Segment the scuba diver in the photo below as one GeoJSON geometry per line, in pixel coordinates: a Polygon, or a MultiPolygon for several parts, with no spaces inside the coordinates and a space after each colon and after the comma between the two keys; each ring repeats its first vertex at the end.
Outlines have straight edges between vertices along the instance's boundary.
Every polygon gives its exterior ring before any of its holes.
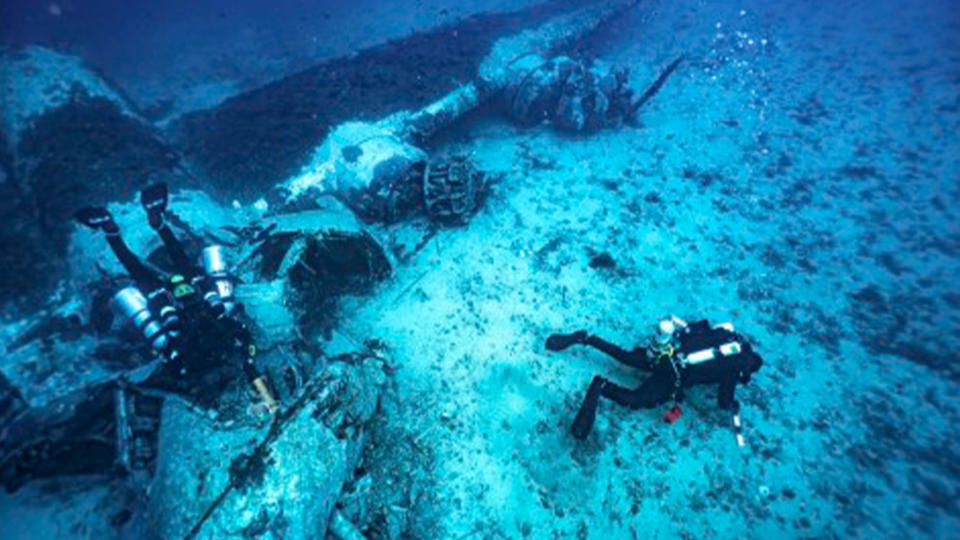
{"type": "Polygon", "coordinates": [[[746,384],[763,363],[761,358],[730,323],[712,326],[705,319],[688,323],[674,316],[661,321],[646,347],[638,347],[628,351],[582,330],[569,334],[553,334],[546,341],[546,348],[551,351],[561,351],[575,344],[591,346],[626,365],[651,372],[651,376],[638,387],[632,390],[618,385],[600,376],[593,377],[584,401],[571,427],[572,434],[579,439],[585,439],[593,428],[600,396],[632,409],[653,408],[672,400],[675,404],[663,417],[666,422],[671,423],[678,419],[682,413],[679,404],[683,401],[685,389],[695,385],[718,384],[718,404],[720,408],[732,411],[734,428],[738,444],[743,447],[744,443],[740,430],[739,403],[734,399],[736,384],[746,384]]]}
{"type": "Polygon", "coordinates": [[[147,213],[149,224],[159,235],[176,271],[168,276],[162,276],[141,262],[121,238],[119,228],[106,207],[85,207],[74,215],[84,226],[103,232],[110,247],[135,283],[119,291],[114,297],[115,304],[143,336],[162,365],[161,383],[203,405],[212,405],[212,399],[237,373],[238,366],[270,412],[276,411],[277,401],[264,373],[258,369],[254,361],[257,350],[249,330],[238,318],[243,308],[233,295],[234,282],[228,272],[222,246],[209,245],[202,250],[200,266],[192,262],[166,221],[168,194],[167,185],[160,183],[146,187],[141,193],[141,202],[147,213]]]}
{"type": "MultiPolygon", "coordinates": [[[[167,223],[166,209],[168,194],[165,184],[155,184],[141,191],[141,202],[148,215],[149,224],[159,235],[177,272],[165,276],[139,260],[120,236],[120,229],[105,207],[86,207],[74,215],[81,224],[105,233],[107,242],[134,283],[113,295],[113,302],[135,331],[134,348],[149,354],[152,360],[88,395],[74,413],[74,421],[37,436],[2,431],[1,436],[17,440],[16,447],[11,440],[0,463],[0,483],[8,493],[15,491],[27,481],[60,476],[119,472],[134,479],[136,485],[147,486],[156,462],[162,403],[168,393],[175,393],[204,408],[215,407],[226,386],[244,375],[266,410],[274,413],[279,406],[266,376],[254,362],[257,351],[250,332],[238,317],[244,310],[233,294],[234,282],[229,273],[221,245],[203,248],[199,264],[193,263],[167,223]]],[[[0,411],[17,406],[17,395],[5,390],[4,378],[0,377],[0,411]]]]}

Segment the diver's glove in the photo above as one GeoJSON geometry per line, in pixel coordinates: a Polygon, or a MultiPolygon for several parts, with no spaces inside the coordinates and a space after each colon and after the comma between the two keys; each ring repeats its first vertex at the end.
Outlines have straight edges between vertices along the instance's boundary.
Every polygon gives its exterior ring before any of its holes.
{"type": "Polygon", "coordinates": [[[160,228],[164,223],[164,213],[167,207],[168,195],[167,185],[164,183],[159,183],[148,186],[142,190],[140,195],[141,203],[147,213],[150,226],[155,230],[160,228]]]}
{"type": "Polygon", "coordinates": [[[584,330],[580,330],[570,334],[554,334],[548,337],[545,344],[546,348],[551,351],[561,351],[575,344],[584,344],[588,336],[587,332],[584,330]]]}
{"type": "Polygon", "coordinates": [[[119,228],[115,222],[112,215],[107,208],[100,206],[89,206],[81,209],[74,214],[74,218],[79,222],[90,229],[103,231],[108,234],[119,234],[119,228]]]}

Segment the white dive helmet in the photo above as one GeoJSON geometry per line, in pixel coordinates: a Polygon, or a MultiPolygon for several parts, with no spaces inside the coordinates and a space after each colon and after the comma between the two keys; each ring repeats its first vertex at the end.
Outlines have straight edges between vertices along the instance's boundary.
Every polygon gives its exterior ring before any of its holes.
{"type": "Polygon", "coordinates": [[[661,345],[665,345],[671,342],[674,334],[677,329],[677,327],[672,318],[660,320],[657,326],[656,339],[657,343],[661,345]]]}

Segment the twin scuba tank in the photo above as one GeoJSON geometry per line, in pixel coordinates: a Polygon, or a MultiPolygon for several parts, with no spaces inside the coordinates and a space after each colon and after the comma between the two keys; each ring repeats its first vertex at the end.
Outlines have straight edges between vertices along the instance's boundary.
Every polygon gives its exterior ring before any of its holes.
{"type": "MultiPolygon", "coordinates": [[[[734,339],[724,340],[719,343],[701,343],[699,347],[692,347],[693,350],[682,350],[687,348],[682,337],[690,331],[692,326],[681,319],[671,315],[670,318],[660,321],[652,345],[655,351],[671,356],[677,351],[681,366],[685,367],[704,363],[718,358],[736,355],[743,351],[740,343],[734,339]]],[[[728,322],[709,327],[703,321],[704,327],[701,332],[714,334],[725,337],[734,334],[734,325],[728,322]]],[[[693,323],[694,327],[699,323],[693,323]]]]}
{"type": "MultiPolygon", "coordinates": [[[[163,287],[148,293],[149,300],[138,287],[131,285],[120,290],[114,297],[114,303],[117,308],[145,338],[155,352],[164,353],[168,351],[172,340],[179,334],[180,322],[177,309],[167,290],[163,287]],[[151,304],[160,308],[151,310],[151,304]]],[[[203,299],[219,317],[229,316],[237,309],[237,304],[234,294],[234,280],[229,274],[223,247],[218,245],[211,245],[202,250],[201,261],[207,284],[203,299]]]]}
{"type": "Polygon", "coordinates": [[[234,294],[234,281],[229,273],[223,247],[219,245],[211,245],[203,249],[201,255],[201,262],[206,277],[211,285],[202,297],[221,317],[230,315],[237,309],[237,303],[234,294]]]}

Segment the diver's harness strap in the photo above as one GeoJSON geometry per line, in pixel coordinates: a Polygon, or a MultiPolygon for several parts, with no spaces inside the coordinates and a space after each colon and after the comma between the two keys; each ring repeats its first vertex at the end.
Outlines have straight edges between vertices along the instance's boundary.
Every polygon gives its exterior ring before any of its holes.
{"type": "Polygon", "coordinates": [[[666,344],[660,351],[658,355],[657,363],[668,362],[674,373],[674,388],[672,394],[673,405],[662,417],[665,422],[669,424],[673,423],[682,416],[682,410],[679,404],[683,401],[682,372],[683,367],[679,360],[672,344],[666,344]]]}
{"type": "Polygon", "coordinates": [[[668,318],[661,321],[660,326],[662,329],[666,323],[672,331],[668,342],[662,342],[657,345],[657,358],[655,363],[659,364],[665,361],[669,362],[675,376],[675,382],[672,397],[674,402],[673,413],[679,417],[679,403],[683,400],[682,373],[685,366],[682,360],[679,356],[675,345],[678,333],[687,329],[689,324],[686,321],[671,314],[668,318]]]}
{"type": "Polygon", "coordinates": [[[662,356],[665,356],[671,367],[675,376],[675,383],[672,398],[674,402],[674,406],[678,407],[680,402],[683,401],[682,374],[684,367],[682,360],[671,345],[667,354],[661,353],[662,356]]]}
{"type": "Polygon", "coordinates": [[[679,404],[683,399],[682,384],[682,373],[684,366],[679,356],[672,338],[671,341],[658,343],[654,341],[649,350],[652,350],[654,358],[652,362],[653,366],[661,366],[664,362],[668,362],[675,376],[674,387],[671,397],[674,403],[672,414],[678,414],[679,404]]]}

